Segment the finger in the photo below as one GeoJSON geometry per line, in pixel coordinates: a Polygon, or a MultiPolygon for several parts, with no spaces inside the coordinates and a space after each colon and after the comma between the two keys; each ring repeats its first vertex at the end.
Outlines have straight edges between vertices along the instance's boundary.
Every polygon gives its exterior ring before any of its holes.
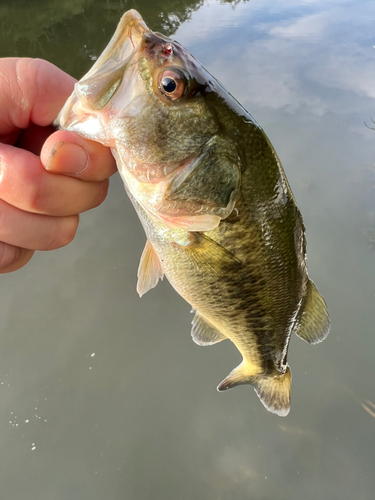
{"type": "Polygon", "coordinates": [[[31,124],[26,130],[22,130],[16,142],[12,143],[17,147],[31,152],[39,156],[43,145],[46,140],[56,129],[52,126],[43,127],[33,124],[31,124]]]}
{"type": "Polygon", "coordinates": [[[25,212],[16,208],[1,200],[0,201],[0,241],[15,246],[31,250],[50,250],[59,248],[68,244],[74,237],[78,226],[79,216],[61,217],[53,217],[25,212]]]}
{"type": "Polygon", "coordinates": [[[73,90],[75,80],[64,72],[49,62],[40,59],[18,58],[6,58],[1,60],[0,83],[0,107],[2,114],[2,118],[0,126],[0,134],[11,134],[16,128],[25,129],[32,122],[41,126],[47,126],[55,119],[67,98],[73,90]]]}
{"type": "Polygon", "coordinates": [[[0,273],[7,273],[15,271],[19,269],[29,262],[33,255],[34,251],[9,245],[0,241],[0,273]]]}
{"type": "Polygon", "coordinates": [[[72,132],[66,131],[57,131],[46,140],[41,152],[41,159],[42,163],[48,171],[73,176],[86,181],[101,181],[113,175],[116,171],[116,164],[109,148],[102,145],[96,142],[85,139],[72,132]]]}
{"type": "Polygon", "coordinates": [[[0,144],[0,198],[9,204],[22,210],[35,213],[56,216],[65,216],[74,215],[95,207],[104,202],[108,189],[108,180],[97,182],[87,182],[67,176],[53,174],[46,171],[41,164],[40,158],[29,152],[7,145],[0,144]]]}

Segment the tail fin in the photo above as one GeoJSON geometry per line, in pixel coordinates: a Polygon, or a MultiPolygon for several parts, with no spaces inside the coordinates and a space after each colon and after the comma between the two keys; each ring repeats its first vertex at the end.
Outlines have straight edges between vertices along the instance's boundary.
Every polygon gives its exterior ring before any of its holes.
{"type": "Polygon", "coordinates": [[[256,393],[267,410],[280,416],[287,416],[290,410],[291,371],[288,365],[284,374],[280,374],[265,376],[258,375],[252,376],[247,375],[243,362],[237,367],[218,386],[218,391],[223,391],[239,385],[247,383],[253,385],[256,393]]]}
{"type": "Polygon", "coordinates": [[[280,416],[287,416],[290,410],[291,371],[288,365],[287,366],[286,372],[280,375],[265,377],[258,377],[258,380],[254,384],[254,389],[261,401],[268,411],[272,412],[280,416]]]}

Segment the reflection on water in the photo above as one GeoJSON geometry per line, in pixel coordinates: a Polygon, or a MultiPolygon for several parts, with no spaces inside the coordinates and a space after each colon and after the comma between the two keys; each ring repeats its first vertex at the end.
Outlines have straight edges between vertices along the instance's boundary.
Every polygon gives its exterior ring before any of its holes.
{"type": "Polygon", "coordinates": [[[112,35],[120,18],[125,11],[132,8],[139,10],[152,30],[162,32],[168,35],[176,31],[179,25],[191,18],[191,14],[203,4],[203,0],[174,0],[166,2],[162,0],[129,0],[98,2],[94,0],[39,0],[30,2],[29,0],[16,0],[11,4],[0,0],[0,57],[21,56],[40,57],[55,62],[60,67],[78,78],[92,65],[92,61],[100,54],[112,35]]]}
{"type": "Polygon", "coordinates": [[[370,415],[375,418],[375,411],[374,413],[375,408],[375,404],[368,400],[364,403],[361,403],[361,405],[366,412],[370,415]]]}
{"type": "Polygon", "coordinates": [[[0,480],[2,497],[8,500],[81,499],[231,499],[370,499],[373,495],[374,407],[374,346],[375,257],[372,242],[375,232],[375,132],[364,126],[374,118],[375,42],[373,31],[375,4],[371,1],[340,0],[305,2],[294,0],[259,0],[235,4],[176,2],[48,2],[0,2],[1,55],[31,55],[48,59],[78,77],[84,73],[105,46],[123,10],[135,6],[153,29],[177,29],[174,35],[243,103],[265,129],[280,156],[307,226],[309,269],[329,305],[333,327],[327,341],[313,348],[294,338],[288,357],[294,369],[292,410],[285,422],[267,414],[247,385],[219,395],[214,388],[239,359],[228,342],[203,350],[190,341],[189,308],[165,282],[140,300],[135,293],[136,271],[144,242],[144,235],[118,178],[113,179],[108,200],[101,207],[83,216],[76,240],[64,250],[38,254],[24,270],[1,277],[0,422],[0,480]]]}

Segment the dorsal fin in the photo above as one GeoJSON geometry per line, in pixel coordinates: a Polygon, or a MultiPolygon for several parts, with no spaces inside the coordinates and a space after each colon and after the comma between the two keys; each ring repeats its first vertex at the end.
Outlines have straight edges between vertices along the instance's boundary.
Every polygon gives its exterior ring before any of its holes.
{"type": "Polygon", "coordinates": [[[218,330],[214,327],[198,312],[196,312],[192,322],[192,327],[191,334],[193,341],[197,344],[201,346],[207,346],[212,345],[226,339],[225,335],[218,330]]]}
{"type": "Polygon", "coordinates": [[[137,289],[138,294],[142,297],[145,293],[157,285],[159,279],[163,279],[164,274],[160,264],[160,262],[150,242],[147,240],[146,244],[141,257],[137,275],[138,276],[137,289]]]}
{"type": "Polygon", "coordinates": [[[295,333],[302,339],[311,344],[315,344],[324,340],[328,335],[330,327],[330,321],[326,303],[313,282],[309,280],[306,300],[299,325],[295,333]]]}

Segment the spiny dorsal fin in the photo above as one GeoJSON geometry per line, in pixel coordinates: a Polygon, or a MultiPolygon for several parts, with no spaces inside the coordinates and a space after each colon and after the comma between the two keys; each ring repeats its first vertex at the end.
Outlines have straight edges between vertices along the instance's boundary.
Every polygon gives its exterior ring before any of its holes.
{"type": "Polygon", "coordinates": [[[210,324],[200,313],[196,312],[192,322],[192,327],[191,334],[193,341],[197,344],[201,346],[207,346],[212,345],[226,339],[223,333],[222,333],[210,324]]]}
{"type": "Polygon", "coordinates": [[[295,333],[302,339],[311,344],[315,344],[324,340],[328,335],[330,327],[330,321],[326,303],[313,282],[309,280],[306,300],[301,318],[300,323],[295,333]]]}
{"type": "Polygon", "coordinates": [[[239,385],[247,383],[253,385],[256,393],[267,410],[280,416],[285,416],[289,414],[290,406],[291,371],[288,365],[284,374],[276,374],[267,376],[255,375],[250,375],[248,365],[243,362],[230,373],[227,378],[223,380],[217,389],[223,391],[239,385]]]}
{"type": "Polygon", "coordinates": [[[147,241],[141,257],[137,275],[138,276],[137,287],[137,291],[141,298],[147,291],[148,291],[156,286],[159,280],[159,279],[163,279],[164,274],[160,264],[160,262],[152,246],[148,240],[147,241]]]}

